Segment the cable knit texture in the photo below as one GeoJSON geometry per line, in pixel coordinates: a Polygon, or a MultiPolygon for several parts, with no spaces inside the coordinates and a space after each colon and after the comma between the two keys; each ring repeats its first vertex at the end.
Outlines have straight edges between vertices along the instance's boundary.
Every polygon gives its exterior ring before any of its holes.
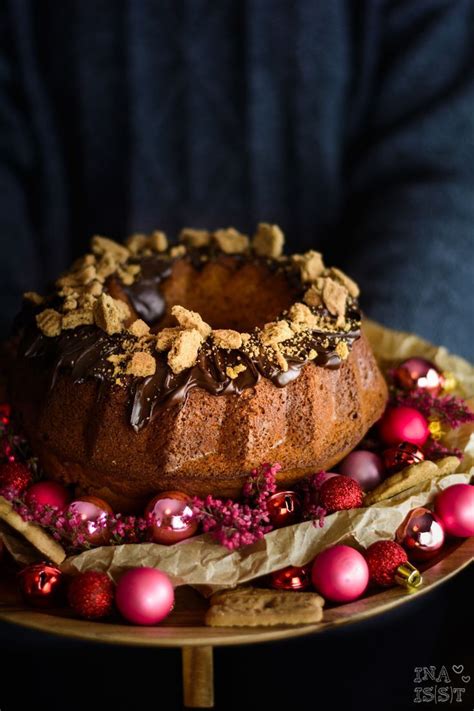
{"type": "Polygon", "coordinates": [[[473,356],[474,212],[474,4],[469,0],[292,0],[100,0],[91,3],[80,0],[5,0],[0,13],[0,222],[2,257],[0,261],[1,321],[4,334],[23,290],[41,288],[84,249],[92,232],[121,238],[130,232],[161,228],[173,234],[183,225],[214,228],[229,223],[248,233],[259,220],[279,223],[285,231],[292,251],[314,248],[324,252],[328,261],[341,265],[360,281],[366,312],[392,326],[411,329],[468,356],[473,356]]]}

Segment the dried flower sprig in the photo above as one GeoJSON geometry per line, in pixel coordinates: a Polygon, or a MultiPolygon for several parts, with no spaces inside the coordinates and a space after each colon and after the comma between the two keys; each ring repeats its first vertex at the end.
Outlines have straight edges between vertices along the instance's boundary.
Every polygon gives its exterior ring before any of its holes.
{"type": "Polygon", "coordinates": [[[429,420],[438,420],[452,429],[455,429],[465,423],[474,422],[474,412],[471,411],[464,400],[459,397],[447,395],[442,397],[436,397],[421,388],[413,391],[394,390],[391,397],[392,405],[411,407],[417,410],[429,420]]]}

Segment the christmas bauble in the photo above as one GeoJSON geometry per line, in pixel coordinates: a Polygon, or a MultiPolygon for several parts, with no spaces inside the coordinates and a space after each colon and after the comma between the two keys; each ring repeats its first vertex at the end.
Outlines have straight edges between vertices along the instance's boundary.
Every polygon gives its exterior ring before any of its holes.
{"type": "Polygon", "coordinates": [[[301,506],[300,501],[296,493],[292,491],[282,491],[274,494],[269,497],[267,501],[267,508],[271,524],[274,528],[278,528],[292,524],[298,521],[301,511],[301,506]]]}
{"type": "Polygon", "coordinates": [[[388,449],[383,452],[383,460],[386,471],[390,474],[394,473],[412,465],[420,463],[426,458],[423,452],[418,446],[408,442],[403,442],[388,449]]]}
{"type": "Polygon", "coordinates": [[[12,489],[17,495],[21,495],[28,488],[32,481],[31,473],[27,465],[21,462],[13,461],[8,461],[0,465],[0,489],[12,489]]]}
{"type": "Polygon", "coordinates": [[[18,579],[20,591],[26,602],[31,605],[37,607],[52,607],[61,603],[64,590],[63,575],[59,569],[45,563],[40,563],[27,566],[18,575],[18,579]]]}
{"type": "Polygon", "coordinates": [[[350,477],[341,475],[326,480],[322,485],[319,491],[319,504],[329,513],[341,510],[357,508],[361,506],[363,501],[363,491],[359,483],[350,477]]]}
{"type": "Polygon", "coordinates": [[[108,518],[113,515],[113,511],[107,502],[97,497],[89,496],[84,496],[70,503],[67,510],[72,513],[80,516],[85,528],[85,535],[89,543],[96,545],[105,545],[109,539],[110,535],[107,525],[108,518]]]}
{"type": "Polygon", "coordinates": [[[150,529],[150,540],[159,544],[169,545],[188,538],[196,533],[198,523],[194,515],[191,498],[182,492],[168,491],[160,494],[153,498],[146,508],[145,515],[153,516],[153,523],[150,529]]]}
{"type": "Polygon", "coordinates": [[[339,465],[339,470],[341,474],[355,479],[360,485],[364,492],[370,491],[374,488],[381,482],[383,477],[384,467],[382,460],[378,455],[372,452],[363,450],[352,451],[339,465]]]}
{"type": "Polygon", "coordinates": [[[443,374],[439,371],[433,363],[423,358],[414,357],[407,360],[402,363],[396,368],[392,372],[395,383],[400,387],[407,390],[421,389],[425,390],[435,396],[439,394],[443,388],[445,379],[443,374]]]}
{"type": "Polygon", "coordinates": [[[5,426],[9,424],[11,417],[11,407],[9,403],[0,403],[0,425],[1,425],[5,426]]]}
{"type": "Polygon", "coordinates": [[[113,582],[106,573],[97,571],[89,571],[79,574],[72,579],[68,589],[68,601],[71,608],[81,617],[85,619],[99,619],[110,615],[113,609],[115,587],[113,582]]]}
{"type": "Polygon", "coordinates": [[[446,533],[455,537],[468,537],[474,535],[474,485],[459,483],[446,488],[438,494],[435,500],[435,510],[442,524],[446,533]]]}
{"type": "Polygon", "coordinates": [[[419,507],[412,510],[407,516],[397,530],[396,535],[396,541],[406,550],[409,559],[417,561],[427,560],[435,556],[444,543],[445,537],[443,528],[439,519],[431,510],[424,507],[419,507]]]}
{"type": "Polygon", "coordinates": [[[424,445],[429,435],[428,423],[425,417],[417,410],[410,407],[400,406],[398,407],[391,407],[387,409],[379,424],[379,434],[384,443],[388,445],[395,445],[401,442],[409,442],[420,447],[424,445]]]}
{"type": "Polygon", "coordinates": [[[362,595],[366,588],[369,580],[369,573],[367,564],[363,556],[353,548],[345,545],[335,545],[319,553],[314,560],[312,570],[312,582],[317,591],[326,599],[336,602],[348,602],[354,600],[362,595]]]}
{"type": "Polygon", "coordinates": [[[145,567],[143,568],[135,568],[125,573],[118,582],[116,590],[116,605],[123,617],[131,623],[139,625],[154,625],[160,622],[171,612],[174,602],[174,591],[170,580],[167,575],[157,569],[145,567]]]}
{"type": "Polygon", "coordinates": [[[30,486],[25,496],[25,502],[29,505],[49,506],[61,510],[65,508],[70,498],[69,492],[64,485],[54,481],[40,481],[30,486]]]}
{"type": "Polygon", "coordinates": [[[311,584],[311,566],[289,566],[281,570],[272,573],[270,577],[270,584],[274,589],[283,590],[303,591],[309,588],[311,584]]]}
{"type": "Polygon", "coordinates": [[[421,575],[408,561],[408,557],[406,551],[399,544],[394,541],[389,540],[375,541],[366,551],[365,556],[369,570],[371,580],[382,587],[389,587],[397,583],[411,589],[418,588],[422,581],[421,575]]]}

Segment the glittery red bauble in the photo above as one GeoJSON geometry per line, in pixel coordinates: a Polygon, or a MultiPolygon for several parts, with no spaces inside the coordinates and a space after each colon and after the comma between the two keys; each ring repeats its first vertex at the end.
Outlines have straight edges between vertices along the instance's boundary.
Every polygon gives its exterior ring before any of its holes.
{"type": "Polygon", "coordinates": [[[20,494],[24,492],[32,482],[32,478],[31,473],[27,465],[21,462],[7,462],[0,465],[0,488],[9,488],[20,494]]]}
{"type": "Polygon", "coordinates": [[[153,521],[150,530],[150,540],[164,545],[170,545],[190,537],[196,533],[198,526],[198,522],[194,514],[191,498],[183,492],[175,491],[167,491],[155,496],[145,509],[145,516],[152,515],[153,521]]]}
{"type": "Polygon", "coordinates": [[[395,383],[400,387],[406,390],[422,389],[436,396],[440,393],[443,388],[445,381],[445,377],[436,367],[433,363],[423,358],[410,358],[402,363],[392,372],[395,383]]]}
{"type": "Polygon", "coordinates": [[[270,584],[272,588],[280,590],[289,590],[300,591],[308,589],[311,584],[311,566],[289,566],[281,570],[272,573],[270,579],[270,584]]]}
{"type": "Polygon", "coordinates": [[[410,407],[398,406],[388,408],[379,423],[379,433],[382,440],[385,444],[390,446],[395,445],[401,442],[410,442],[421,447],[426,441],[430,433],[427,420],[419,411],[410,407]]]}
{"type": "Polygon", "coordinates": [[[7,425],[9,424],[11,417],[11,408],[10,404],[6,403],[0,403],[0,424],[7,425]]]}
{"type": "Polygon", "coordinates": [[[40,563],[27,566],[19,573],[18,578],[20,590],[26,602],[35,607],[50,607],[60,604],[63,591],[63,575],[59,569],[45,563],[40,563]]]}
{"type": "Polygon", "coordinates": [[[435,556],[444,543],[445,537],[444,530],[438,517],[430,510],[424,507],[418,507],[409,512],[409,513],[397,530],[396,535],[396,541],[405,548],[410,560],[418,561],[427,560],[435,556]]]}
{"type": "Polygon", "coordinates": [[[75,576],[69,586],[67,598],[70,606],[80,617],[91,620],[105,617],[111,614],[114,602],[114,593],[115,587],[113,582],[105,572],[89,571],[75,576]]]}
{"type": "Polygon", "coordinates": [[[423,452],[418,446],[408,442],[403,442],[382,452],[384,465],[388,473],[391,474],[401,470],[408,466],[422,462],[426,458],[423,452]]]}
{"type": "Polygon", "coordinates": [[[367,550],[365,554],[366,559],[369,569],[370,579],[379,585],[385,587],[389,587],[395,584],[395,575],[400,565],[407,562],[408,558],[406,551],[398,543],[388,540],[374,542],[367,550]]]}
{"type": "Polygon", "coordinates": [[[359,483],[350,477],[340,475],[326,480],[322,485],[319,491],[319,504],[329,513],[341,510],[357,508],[361,506],[363,501],[363,491],[359,483]]]}
{"type": "Polygon", "coordinates": [[[269,497],[267,501],[267,508],[271,524],[274,528],[278,528],[296,523],[299,517],[301,509],[300,500],[294,491],[282,491],[274,494],[269,497]]]}

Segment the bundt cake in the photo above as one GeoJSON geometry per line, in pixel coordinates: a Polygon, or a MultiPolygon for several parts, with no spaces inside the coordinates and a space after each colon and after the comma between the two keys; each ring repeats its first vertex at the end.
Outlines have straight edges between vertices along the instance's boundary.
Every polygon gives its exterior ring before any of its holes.
{"type": "Polygon", "coordinates": [[[357,285],[338,268],[326,268],[318,251],[283,257],[283,234],[277,226],[261,223],[253,240],[231,228],[214,231],[184,229],[176,246],[169,246],[164,232],[132,235],[124,246],[99,235],[92,239],[91,253],[78,260],[46,297],[27,292],[15,328],[11,396],[25,431],[48,476],[75,485],[77,494],[96,495],[107,500],[117,511],[138,511],[160,490],[173,489],[199,495],[237,496],[248,471],[265,461],[280,462],[279,482],[283,488],[313,471],[330,468],[352,450],[384,410],[387,388],[360,327],[357,285]]]}

